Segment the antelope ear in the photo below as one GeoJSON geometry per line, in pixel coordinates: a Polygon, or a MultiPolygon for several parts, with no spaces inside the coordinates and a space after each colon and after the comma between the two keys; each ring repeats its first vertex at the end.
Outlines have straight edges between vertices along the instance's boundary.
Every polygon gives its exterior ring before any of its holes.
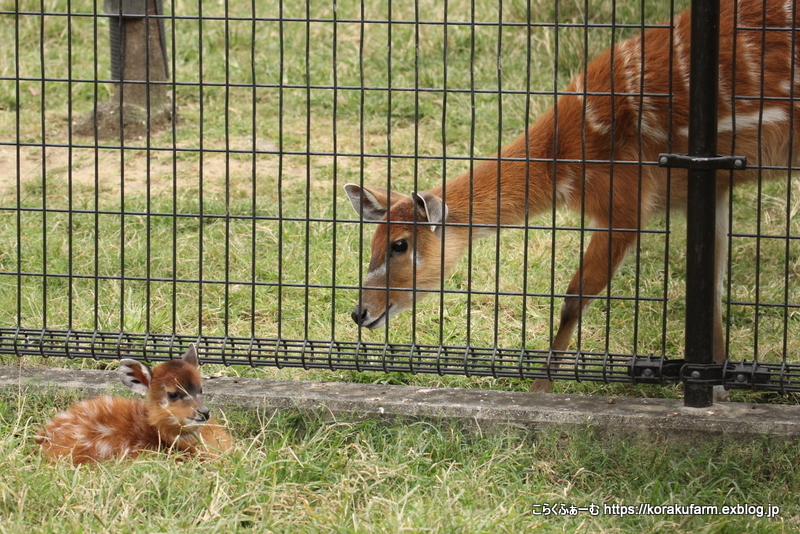
{"type": "Polygon", "coordinates": [[[182,360],[187,363],[194,367],[199,367],[199,360],[196,349],[196,344],[192,343],[187,350],[183,356],[182,360]]]}
{"type": "Polygon", "coordinates": [[[148,393],[151,381],[151,373],[148,366],[140,362],[130,359],[124,359],[119,361],[118,373],[123,384],[134,391],[143,395],[148,393]]]}
{"type": "Polygon", "coordinates": [[[416,208],[420,216],[424,218],[427,222],[431,223],[430,229],[435,232],[441,229],[443,224],[446,220],[448,215],[448,208],[441,198],[428,192],[422,192],[418,193],[414,192],[412,196],[416,208]]]}
{"type": "Polygon", "coordinates": [[[408,198],[407,196],[384,188],[368,186],[361,187],[356,184],[348,183],[344,187],[346,193],[354,209],[364,220],[373,221],[378,221],[383,219],[387,212],[390,206],[389,201],[393,205],[402,200],[408,198]]]}

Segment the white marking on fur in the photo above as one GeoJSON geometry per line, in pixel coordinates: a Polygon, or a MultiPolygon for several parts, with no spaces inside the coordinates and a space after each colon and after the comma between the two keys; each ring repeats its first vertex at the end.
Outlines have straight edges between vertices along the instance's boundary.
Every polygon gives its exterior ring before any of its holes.
{"type": "Polygon", "coordinates": [[[620,54],[624,62],[624,72],[625,76],[621,77],[624,81],[625,87],[618,88],[617,91],[621,92],[630,93],[628,99],[632,101],[632,105],[637,108],[639,99],[636,95],[639,91],[642,82],[641,71],[641,51],[639,38],[633,38],[623,43],[620,47],[620,54]]]}
{"type": "Polygon", "coordinates": [[[587,99],[584,107],[585,111],[585,118],[587,126],[604,135],[608,135],[611,130],[611,125],[600,120],[591,99],[587,99]]]}
{"type": "Polygon", "coordinates": [[[689,89],[689,55],[681,32],[679,31],[680,25],[679,21],[681,17],[676,17],[674,20],[675,22],[673,34],[675,52],[675,62],[676,62],[680,77],[684,84],[688,94],[689,89]]]}
{"type": "Polygon", "coordinates": [[[668,140],[667,133],[660,122],[658,112],[651,97],[644,97],[641,99],[642,115],[642,120],[641,129],[643,138],[648,136],[652,139],[664,142],[668,140]]]}
{"type": "Polygon", "coordinates": [[[383,263],[378,267],[368,272],[365,278],[365,285],[375,285],[377,281],[385,280],[386,274],[386,263],[383,263]]]}
{"type": "Polygon", "coordinates": [[[574,190],[574,182],[576,178],[574,174],[569,171],[565,171],[561,177],[556,183],[556,200],[560,203],[569,204],[574,190]]]}
{"type": "Polygon", "coordinates": [[[71,416],[65,412],[63,412],[58,414],[52,419],[53,423],[70,423],[71,421],[71,416]]]}
{"type": "Polygon", "coordinates": [[[756,86],[760,85],[761,67],[760,69],[761,62],[760,61],[762,45],[761,40],[761,33],[759,32],[757,37],[753,39],[748,39],[746,35],[740,40],[742,46],[737,47],[737,53],[741,59],[742,64],[746,66],[745,71],[747,72],[752,83],[756,86]]]}
{"type": "Polygon", "coordinates": [[[95,431],[102,436],[107,437],[114,435],[115,431],[113,427],[99,424],[95,426],[95,431]]]}
{"type": "MultiPolygon", "coordinates": [[[[762,111],[758,111],[747,114],[737,114],[736,119],[736,126],[737,130],[741,130],[758,127],[765,124],[784,122],[788,120],[788,114],[784,109],[778,108],[766,108],[762,111]]],[[[733,126],[732,116],[729,115],[718,121],[718,132],[723,132],[727,133],[732,132],[733,126]]]]}
{"type": "MultiPolygon", "coordinates": [[[[756,128],[773,123],[787,122],[788,118],[788,114],[785,109],[777,108],[766,108],[762,111],[757,111],[746,114],[736,114],[736,130],[741,131],[752,128],[756,128]]],[[[732,133],[733,129],[733,122],[732,115],[729,114],[718,121],[718,133],[732,133]]],[[[688,127],[682,127],[679,131],[680,135],[684,136],[688,136],[688,127]]]]}
{"type": "Polygon", "coordinates": [[[103,440],[98,440],[95,445],[97,452],[97,456],[101,459],[109,459],[115,456],[114,449],[111,444],[103,440]]]}

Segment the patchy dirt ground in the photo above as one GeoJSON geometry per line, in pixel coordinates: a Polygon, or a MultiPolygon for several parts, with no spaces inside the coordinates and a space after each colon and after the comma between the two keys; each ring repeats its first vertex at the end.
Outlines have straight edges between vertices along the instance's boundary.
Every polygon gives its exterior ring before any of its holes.
{"type": "MultiPolygon", "coordinates": [[[[143,149],[89,148],[10,146],[0,146],[0,168],[5,169],[0,175],[0,190],[5,196],[16,191],[18,176],[20,185],[41,184],[43,176],[60,178],[83,190],[99,187],[103,195],[118,195],[124,184],[125,193],[159,193],[174,187],[196,189],[202,186],[205,192],[223,194],[227,186],[235,193],[245,194],[250,188],[253,174],[257,179],[278,173],[277,156],[269,154],[231,154],[220,152],[201,152],[178,146],[176,152],[171,148],[158,147],[150,150],[143,149]],[[254,169],[253,160],[255,156],[257,164],[254,169]]],[[[252,149],[251,144],[243,139],[230,148],[236,150],[252,149]]],[[[275,150],[268,145],[258,150],[275,150]]]]}
{"type": "MultiPolygon", "coordinates": [[[[279,158],[277,145],[270,140],[257,139],[254,145],[250,138],[230,139],[228,145],[198,148],[196,142],[180,142],[175,145],[164,143],[148,148],[121,149],[110,144],[93,146],[83,138],[74,138],[72,146],[24,146],[0,145],[0,197],[16,197],[18,180],[23,192],[40,195],[44,176],[50,193],[56,184],[71,184],[75,192],[93,195],[95,191],[107,198],[118,198],[124,186],[124,193],[157,196],[171,194],[175,188],[184,194],[195,194],[202,188],[204,195],[223,197],[227,194],[234,198],[251,197],[254,179],[260,196],[271,192],[270,197],[277,198],[278,180],[285,191],[304,195],[310,184],[313,193],[329,200],[332,186],[332,156],[317,155],[311,156],[286,154],[279,158]]],[[[386,161],[379,158],[338,157],[339,182],[358,181],[362,164],[365,180],[378,183],[386,178],[386,161]]],[[[68,144],[63,140],[53,145],[68,144]]]]}

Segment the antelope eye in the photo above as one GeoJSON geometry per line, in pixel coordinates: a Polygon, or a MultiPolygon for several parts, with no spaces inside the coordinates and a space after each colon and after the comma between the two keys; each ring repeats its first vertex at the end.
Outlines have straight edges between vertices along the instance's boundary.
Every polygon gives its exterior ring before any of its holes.
{"type": "Polygon", "coordinates": [[[174,402],[178,400],[180,396],[179,392],[168,392],[167,395],[169,400],[174,402]]]}
{"type": "Polygon", "coordinates": [[[394,253],[404,253],[408,248],[408,243],[404,238],[399,240],[395,241],[391,244],[391,248],[394,253]]]}

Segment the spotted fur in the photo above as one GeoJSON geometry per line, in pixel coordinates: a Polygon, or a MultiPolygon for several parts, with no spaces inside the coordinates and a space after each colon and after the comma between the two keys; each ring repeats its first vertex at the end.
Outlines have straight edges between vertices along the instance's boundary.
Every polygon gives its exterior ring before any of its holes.
{"type": "Polygon", "coordinates": [[[75,465],[91,461],[104,461],[120,458],[135,458],[144,450],[180,451],[190,454],[200,453],[213,456],[231,450],[232,444],[230,436],[211,416],[202,399],[202,380],[198,370],[198,360],[195,348],[192,344],[181,360],[173,360],[156,365],[152,371],[143,363],[128,359],[120,361],[119,374],[124,385],[145,396],[145,400],[103,396],[78,403],[65,412],[56,415],[35,437],[45,456],[53,460],[69,456],[75,465]]]}

